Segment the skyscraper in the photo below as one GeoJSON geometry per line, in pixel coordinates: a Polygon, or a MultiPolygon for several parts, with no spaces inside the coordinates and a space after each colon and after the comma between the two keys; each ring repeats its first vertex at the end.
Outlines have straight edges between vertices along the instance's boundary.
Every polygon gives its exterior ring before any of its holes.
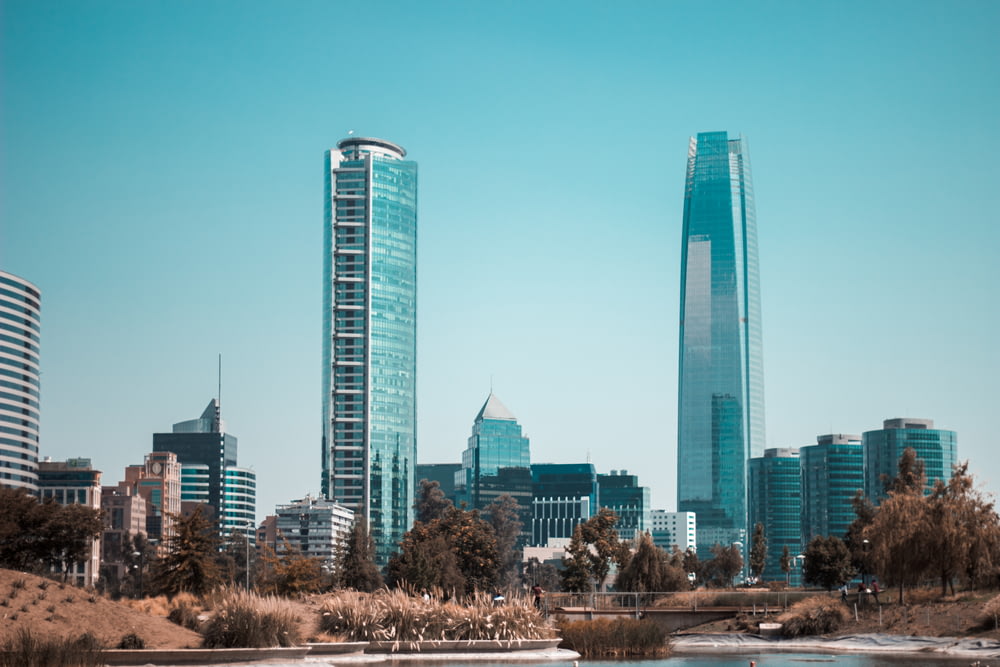
{"type": "Polygon", "coordinates": [[[38,479],[40,371],[39,367],[40,323],[40,291],[31,283],[8,272],[0,271],[0,396],[0,486],[24,488],[33,493],[38,490],[38,479]]]}
{"type": "Polygon", "coordinates": [[[678,510],[697,512],[699,552],[703,556],[714,543],[745,542],[747,523],[747,459],[764,454],[764,409],[760,293],[755,212],[746,140],[729,138],[726,132],[700,133],[690,142],[684,200],[681,278],[678,422],[678,510]]]}
{"type": "Polygon", "coordinates": [[[957,435],[955,431],[935,429],[933,419],[896,418],[884,420],[882,429],[864,432],[862,436],[864,463],[864,490],[868,499],[877,504],[886,496],[886,482],[898,474],[898,462],[905,449],[912,448],[924,464],[926,478],[925,495],[929,493],[936,480],[948,481],[957,459],[957,435]]]}
{"type": "Polygon", "coordinates": [[[405,159],[405,149],[385,140],[353,137],[341,141],[325,155],[325,191],[323,318],[323,370],[322,493],[328,498],[366,517],[376,546],[376,561],[384,565],[412,523],[416,480],[416,298],[417,164],[405,159]]]}
{"type": "Polygon", "coordinates": [[[856,493],[863,489],[864,481],[861,436],[846,434],[829,434],[817,436],[817,445],[804,446],[799,450],[801,470],[802,497],[801,530],[803,547],[816,536],[834,536],[843,539],[849,527],[856,517],[852,501],[856,493]]]}
{"type": "Polygon", "coordinates": [[[780,581],[787,578],[780,565],[785,546],[792,557],[802,552],[801,529],[801,514],[802,506],[799,450],[792,448],[767,448],[762,456],[749,459],[749,525],[755,528],[757,523],[762,524],[767,544],[767,554],[764,568],[760,575],[762,581],[780,581]]]}

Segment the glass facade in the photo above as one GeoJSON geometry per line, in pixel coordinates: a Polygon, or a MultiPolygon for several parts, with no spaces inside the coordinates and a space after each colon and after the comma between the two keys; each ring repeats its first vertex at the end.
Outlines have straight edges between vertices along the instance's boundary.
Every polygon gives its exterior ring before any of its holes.
{"type": "Polygon", "coordinates": [[[894,418],[883,421],[883,429],[863,433],[865,495],[876,504],[885,496],[885,482],[895,477],[898,471],[898,461],[907,447],[914,449],[918,458],[923,460],[927,482],[924,493],[928,495],[936,480],[949,480],[957,458],[957,435],[954,431],[935,429],[933,419],[894,418]]]}
{"type": "Polygon", "coordinates": [[[629,475],[626,470],[616,471],[612,469],[611,474],[601,474],[597,475],[598,491],[598,507],[611,509],[618,517],[616,529],[621,540],[635,540],[640,533],[651,529],[650,489],[640,486],[636,475],[629,475]]]}
{"type": "Polygon", "coordinates": [[[366,516],[376,547],[376,562],[385,564],[412,523],[416,457],[416,303],[417,163],[405,160],[405,150],[391,142],[368,138],[348,138],[326,153],[324,237],[322,491],[325,497],[366,516]]]}
{"type": "MultiPolygon", "coordinates": [[[[786,545],[792,558],[803,550],[800,529],[802,502],[799,451],[791,448],[765,449],[764,456],[751,458],[749,462],[749,516],[750,538],[757,523],[762,523],[767,543],[767,554],[765,567],[761,575],[761,581],[785,581],[786,575],[781,568],[782,550],[786,545]]],[[[793,566],[791,574],[793,584],[798,585],[798,574],[793,566]]],[[[751,545],[747,543],[748,551],[751,545]]]]}
{"type": "Polygon", "coordinates": [[[747,459],[762,455],[765,441],[760,292],[755,211],[746,140],[729,138],[726,132],[699,133],[690,143],[684,201],[681,276],[678,432],[678,510],[697,512],[699,555],[706,556],[713,543],[745,542],[747,525],[747,459]]]}
{"type": "Polygon", "coordinates": [[[861,440],[859,435],[832,434],[818,436],[816,445],[805,446],[799,449],[802,484],[802,544],[807,545],[812,538],[818,536],[835,536],[843,540],[850,525],[856,517],[853,509],[852,500],[856,493],[864,488],[864,467],[861,440]]]}
{"type": "Polygon", "coordinates": [[[38,490],[38,463],[40,416],[39,404],[40,396],[40,292],[33,284],[9,273],[0,271],[0,486],[24,488],[33,493],[38,490]]]}
{"type": "Polygon", "coordinates": [[[531,545],[540,547],[549,546],[558,541],[569,542],[576,525],[590,518],[597,510],[598,490],[597,475],[594,465],[589,463],[558,464],[544,463],[531,465],[532,493],[531,545]]]}

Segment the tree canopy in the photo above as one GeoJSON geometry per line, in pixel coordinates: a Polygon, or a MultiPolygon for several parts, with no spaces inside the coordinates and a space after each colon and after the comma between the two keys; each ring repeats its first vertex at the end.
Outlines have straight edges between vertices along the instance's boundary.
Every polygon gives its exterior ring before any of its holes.
{"type": "Polygon", "coordinates": [[[340,552],[339,565],[339,583],[342,587],[355,589],[364,592],[372,592],[383,586],[383,579],[374,561],[374,542],[369,532],[367,522],[363,514],[358,513],[351,531],[340,552]]]}
{"type": "Polygon", "coordinates": [[[213,523],[204,515],[203,506],[199,505],[189,516],[174,515],[174,535],[168,538],[165,555],[157,561],[154,571],[154,588],[160,593],[171,597],[181,592],[187,592],[202,595],[218,587],[222,581],[216,558],[219,542],[213,523]]]}
{"type": "Polygon", "coordinates": [[[576,527],[567,550],[568,557],[564,558],[563,589],[569,591],[589,591],[592,585],[602,590],[614,561],[620,563],[624,561],[623,551],[627,554],[627,546],[622,544],[615,529],[618,519],[617,515],[609,508],[603,507],[598,513],[576,527]]]}
{"type": "Polygon", "coordinates": [[[816,536],[809,542],[804,553],[803,575],[806,582],[821,586],[829,591],[852,579],[856,572],[851,563],[851,556],[844,542],[836,536],[816,536]]]}
{"type": "Polygon", "coordinates": [[[754,527],[754,531],[752,537],[749,558],[750,571],[755,578],[759,578],[765,568],[768,550],[767,541],[765,534],[764,526],[761,522],[757,522],[754,527]]]}

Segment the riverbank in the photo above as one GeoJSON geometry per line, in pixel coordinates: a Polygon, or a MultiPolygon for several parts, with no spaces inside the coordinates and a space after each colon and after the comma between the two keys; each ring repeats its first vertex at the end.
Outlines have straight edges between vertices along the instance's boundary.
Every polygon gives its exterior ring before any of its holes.
{"type": "Polygon", "coordinates": [[[716,653],[757,651],[766,652],[834,652],[875,654],[879,653],[933,655],[945,657],[980,659],[1000,659],[1000,641],[990,639],[893,635],[876,633],[868,634],[790,638],[768,637],[739,633],[686,633],[673,636],[671,642],[672,652],[676,654],[693,653],[716,653]]]}

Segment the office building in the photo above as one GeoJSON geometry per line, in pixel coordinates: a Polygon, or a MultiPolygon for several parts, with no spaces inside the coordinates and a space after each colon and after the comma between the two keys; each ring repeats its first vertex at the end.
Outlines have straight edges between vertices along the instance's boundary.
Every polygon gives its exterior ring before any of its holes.
{"type": "Polygon", "coordinates": [[[639,486],[637,475],[631,475],[625,470],[613,470],[608,474],[598,474],[597,478],[599,507],[611,509],[619,517],[615,527],[621,540],[634,540],[641,533],[651,529],[650,510],[650,491],[648,487],[639,486]]]}
{"type": "Polygon", "coordinates": [[[817,436],[817,444],[801,447],[799,451],[802,491],[801,533],[803,546],[807,545],[816,536],[834,536],[844,539],[850,525],[856,517],[852,501],[855,495],[864,488],[864,463],[861,436],[846,434],[828,434],[817,436]]]}
{"type": "Polygon", "coordinates": [[[758,523],[763,525],[764,535],[767,541],[767,554],[764,568],[760,576],[763,581],[786,581],[786,574],[781,567],[781,559],[785,546],[793,557],[803,550],[801,539],[801,484],[799,450],[794,448],[770,448],[765,450],[763,456],[751,458],[749,462],[749,518],[750,534],[747,549],[752,548],[753,531],[758,523]]]}
{"type": "Polygon", "coordinates": [[[238,466],[238,439],[226,431],[219,401],[213,397],[199,418],[175,423],[171,433],[158,433],[153,435],[153,449],[157,452],[174,452],[181,465],[182,488],[181,497],[183,503],[202,503],[206,505],[205,513],[216,522],[221,538],[235,531],[243,534],[255,524],[256,473],[252,470],[238,466]]]}
{"type": "Polygon", "coordinates": [[[466,449],[462,455],[461,469],[455,473],[455,497],[470,508],[483,509],[502,494],[511,494],[525,509],[530,505],[531,495],[530,452],[529,438],[522,433],[522,428],[514,416],[492,391],[475,418],[466,449]]]}
{"type": "Polygon", "coordinates": [[[101,543],[101,576],[107,584],[124,581],[128,573],[126,562],[126,548],[131,554],[133,546],[130,541],[139,535],[146,536],[146,519],[147,513],[145,499],[131,486],[123,483],[116,487],[104,486],[101,490],[101,507],[104,525],[101,543]]]}
{"type": "Polygon", "coordinates": [[[0,271],[0,486],[24,488],[33,493],[37,493],[40,415],[40,369],[39,365],[40,345],[40,292],[35,285],[10,273],[0,271]]]}
{"type": "Polygon", "coordinates": [[[118,485],[121,493],[128,493],[142,496],[146,506],[145,531],[149,540],[163,548],[168,540],[175,534],[173,529],[174,517],[181,515],[182,494],[181,489],[181,466],[174,452],[151,452],[145,456],[143,464],[128,466],[125,470],[125,480],[118,485]]]}
{"type": "Polygon", "coordinates": [[[306,496],[305,498],[276,506],[276,553],[284,553],[288,548],[297,549],[305,556],[320,558],[326,565],[332,565],[336,557],[338,546],[348,538],[353,525],[355,514],[350,509],[328,500],[306,496]]]}
{"type": "Polygon", "coordinates": [[[585,521],[597,512],[598,492],[597,473],[592,463],[559,464],[541,463],[531,465],[532,482],[531,527],[530,545],[537,547],[565,546],[572,536],[576,525],[585,521]]]}
{"type": "Polygon", "coordinates": [[[897,475],[899,460],[906,448],[914,449],[918,458],[924,462],[927,485],[924,492],[928,495],[936,480],[949,480],[957,458],[957,435],[954,431],[935,429],[932,419],[896,418],[884,420],[882,429],[864,432],[862,436],[862,443],[864,454],[865,494],[876,505],[886,494],[886,483],[897,475]]]}
{"type": "Polygon", "coordinates": [[[678,427],[678,510],[697,513],[699,557],[709,557],[711,545],[746,541],[747,517],[747,459],[762,455],[765,443],[761,316],[756,223],[747,144],[743,138],[730,139],[726,132],[700,133],[690,141],[684,199],[681,274],[678,427]]]}
{"type": "Polygon", "coordinates": [[[444,496],[454,503],[456,501],[455,486],[455,475],[462,467],[462,463],[439,463],[435,464],[417,464],[416,469],[416,478],[418,483],[422,480],[437,481],[444,496]]]}
{"type": "MultiPolygon", "coordinates": [[[[60,462],[44,460],[38,463],[38,490],[40,498],[43,502],[50,499],[61,505],[79,504],[99,511],[101,507],[101,472],[92,468],[90,458],[75,458],[60,462]]],[[[71,571],[67,573],[67,581],[79,586],[94,586],[100,573],[100,537],[93,540],[87,560],[80,563],[76,563],[71,571]]]]}
{"type": "Polygon", "coordinates": [[[413,505],[416,483],[416,314],[417,166],[399,145],[378,139],[350,137],[325,154],[325,186],[322,381],[322,491],[326,498],[366,516],[375,545],[377,563],[384,566],[413,521],[413,505]]]}
{"type": "Polygon", "coordinates": [[[697,530],[696,523],[696,515],[691,512],[670,512],[660,509],[651,511],[651,535],[655,545],[669,552],[696,549],[697,530]]]}

